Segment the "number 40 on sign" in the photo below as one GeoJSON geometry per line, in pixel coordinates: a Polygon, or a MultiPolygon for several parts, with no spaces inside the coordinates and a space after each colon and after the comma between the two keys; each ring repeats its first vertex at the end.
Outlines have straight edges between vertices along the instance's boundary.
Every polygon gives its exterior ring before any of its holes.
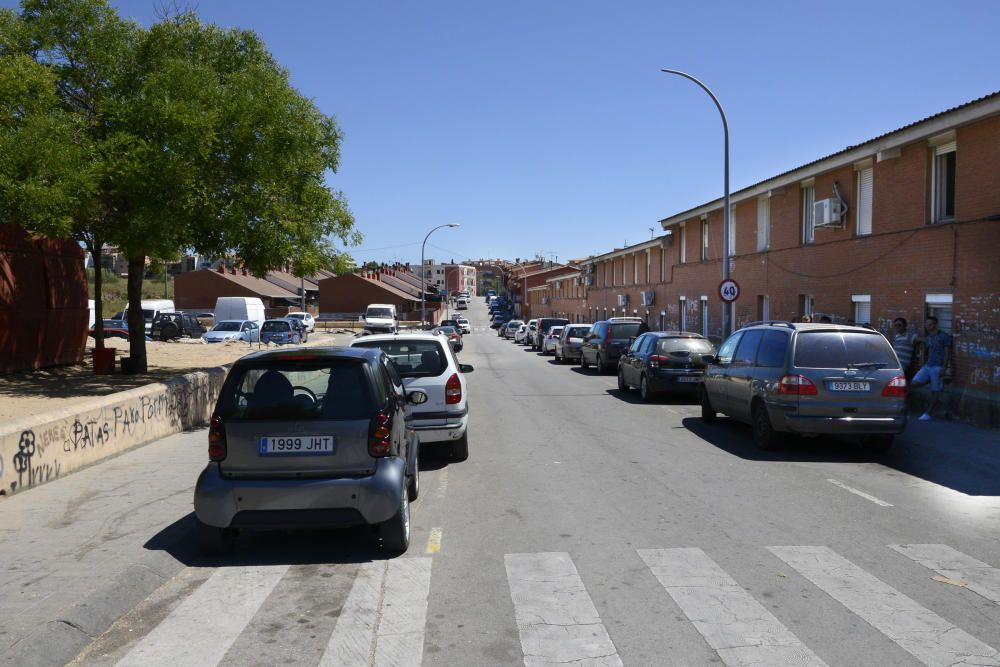
{"type": "Polygon", "coordinates": [[[740,292],[740,288],[737,282],[732,279],[726,279],[721,282],[719,286],[719,294],[722,300],[727,303],[732,303],[738,299],[740,292]]]}

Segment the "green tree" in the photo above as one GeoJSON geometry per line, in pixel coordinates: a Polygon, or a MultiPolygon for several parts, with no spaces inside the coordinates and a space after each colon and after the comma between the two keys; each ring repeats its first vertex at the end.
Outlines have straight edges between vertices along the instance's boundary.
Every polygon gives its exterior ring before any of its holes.
{"type": "MultiPolygon", "coordinates": [[[[146,257],[172,257],[187,249],[208,255],[235,256],[256,275],[289,261],[304,275],[315,272],[330,260],[335,238],[345,244],[361,242],[343,195],[327,187],[324,179],[338,168],[341,132],[336,123],[290,85],[288,73],[276,63],[259,38],[252,32],[206,25],[189,12],[167,17],[147,29],[120,19],[104,0],[23,0],[20,17],[5,13],[0,28],[13,36],[11,51],[0,55],[30,73],[49,98],[46,107],[24,111],[18,123],[33,127],[48,115],[71,143],[70,156],[57,167],[53,163],[61,152],[37,129],[25,154],[55,155],[48,161],[30,158],[30,167],[49,188],[46,207],[27,203],[0,209],[5,219],[25,220],[29,227],[47,234],[84,233],[95,242],[116,244],[128,257],[129,328],[142,332],[141,293],[146,257]],[[87,168],[64,181],[58,169],[69,170],[76,164],[87,168]]],[[[0,200],[31,185],[24,173],[1,166],[0,200]]],[[[133,336],[129,347],[134,369],[146,371],[145,338],[133,336]]],[[[21,126],[6,134],[26,133],[21,126]]]]}

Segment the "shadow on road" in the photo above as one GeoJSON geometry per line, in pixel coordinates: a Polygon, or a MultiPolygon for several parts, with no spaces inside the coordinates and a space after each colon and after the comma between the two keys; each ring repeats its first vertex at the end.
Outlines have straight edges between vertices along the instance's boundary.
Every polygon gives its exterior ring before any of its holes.
{"type": "Polygon", "coordinates": [[[683,427],[709,444],[740,458],[757,461],[872,463],[969,495],[978,496],[1000,496],[1000,456],[996,452],[983,454],[963,451],[960,443],[927,442],[906,434],[897,437],[891,450],[884,454],[877,454],[863,448],[856,438],[825,436],[812,438],[790,437],[778,450],[762,451],[753,444],[749,426],[721,416],[715,424],[704,424],[699,417],[682,419],[683,427]]]}
{"type": "Polygon", "coordinates": [[[630,404],[643,405],[698,405],[697,397],[677,394],[664,393],[656,395],[651,401],[644,401],[638,391],[634,389],[629,391],[622,391],[616,388],[606,389],[606,393],[610,396],[630,404]]]}

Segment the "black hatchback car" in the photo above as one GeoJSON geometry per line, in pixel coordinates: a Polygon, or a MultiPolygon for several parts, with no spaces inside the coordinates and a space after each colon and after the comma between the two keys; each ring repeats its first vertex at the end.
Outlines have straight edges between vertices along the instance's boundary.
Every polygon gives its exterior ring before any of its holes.
{"type": "Polygon", "coordinates": [[[156,315],[151,326],[151,337],[155,340],[165,341],[182,337],[200,338],[206,331],[194,313],[178,311],[166,313],[161,312],[156,315]]]}
{"type": "Polygon", "coordinates": [[[712,343],[702,335],[689,332],[672,331],[668,332],[648,332],[636,338],[619,359],[618,370],[618,388],[623,391],[637,387],[644,402],[652,400],[658,395],[665,392],[695,396],[700,382],[702,382],[707,361],[713,359],[716,351],[712,343]]]}
{"type": "Polygon", "coordinates": [[[599,373],[609,372],[615,369],[619,358],[630,345],[633,339],[650,330],[645,322],[637,317],[618,317],[604,320],[595,323],[583,340],[580,351],[580,365],[584,370],[591,364],[595,365],[599,373]]]}

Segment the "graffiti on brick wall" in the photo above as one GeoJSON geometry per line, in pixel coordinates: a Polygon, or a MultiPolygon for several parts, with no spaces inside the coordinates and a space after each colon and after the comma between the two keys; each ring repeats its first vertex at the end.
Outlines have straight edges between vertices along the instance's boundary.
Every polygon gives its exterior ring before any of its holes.
{"type": "Polygon", "coordinates": [[[964,369],[964,384],[971,388],[994,391],[1000,387],[1000,294],[982,294],[970,296],[960,307],[956,308],[954,325],[956,362],[964,369]]]}
{"type": "Polygon", "coordinates": [[[21,431],[17,440],[0,450],[0,478],[8,471],[13,477],[5,478],[7,488],[0,488],[0,495],[11,494],[57,478],[71,463],[89,460],[94,450],[115,450],[125,441],[128,446],[166,432],[171,432],[198,425],[204,417],[204,407],[213,403],[218,382],[202,381],[171,384],[160,394],[140,396],[134,400],[104,407],[92,413],[84,414],[39,428],[21,431]]]}

